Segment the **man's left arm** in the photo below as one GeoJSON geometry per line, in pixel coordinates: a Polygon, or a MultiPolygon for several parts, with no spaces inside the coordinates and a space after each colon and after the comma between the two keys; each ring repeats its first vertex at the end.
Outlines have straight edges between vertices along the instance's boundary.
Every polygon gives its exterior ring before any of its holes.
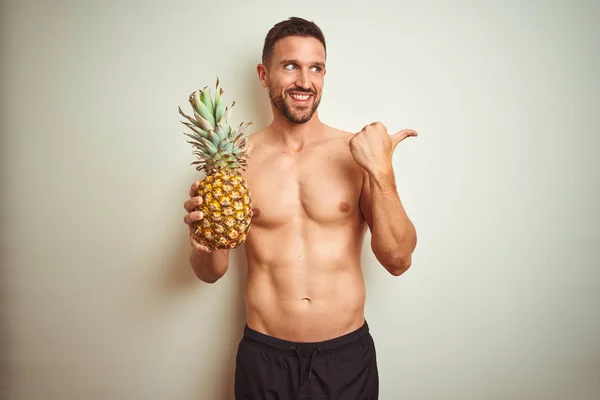
{"type": "Polygon", "coordinates": [[[416,246],[417,240],[416,229],[406,213],[398,194],[393,173],[387,174],[372,175],[363,170],[364,180],[360,200],[360,206],[363,216],[371,230],[371,248],[377,259],[388,272],[395,276],[399,276],[411,266],[412,260],[412,254],[416,246]]]}
{"type": "Polygon", "coordinates": [[[360,200],[360,207],[363,215],[371,231],[371,248],[375,256],[385,269],[393,275],[398,276],[405,272],[411,265],[413,252],[416,246],[417,238],[416,231],[403,206],[397,191],[392,163],[392,155],[395,148],[398,143],[408,137],[418,135],[414,130],[403,130],[389,136],[384,126],[378,122],[365,127],[350,140],[350,149],[356,161],[363,169],[363,182],[360,200]]]}

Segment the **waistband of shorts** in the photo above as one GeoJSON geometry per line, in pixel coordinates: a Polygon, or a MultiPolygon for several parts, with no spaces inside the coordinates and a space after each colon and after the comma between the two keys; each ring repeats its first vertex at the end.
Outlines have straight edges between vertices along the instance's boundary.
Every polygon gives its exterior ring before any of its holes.
{"type": "Polygon", "coordinates": [[[369,335],[369,327],[365,319],[361,327],[353,331],[338,337],[318,342],[297,342],[285,340],[267,335],[252,329],[246,323],[243,333],[245,339],[272,347],[278,349],[284,350],[303,349],[307,350],[317,348],[321,351],[327,351],[337,349],[354,343],[369,335]]]}

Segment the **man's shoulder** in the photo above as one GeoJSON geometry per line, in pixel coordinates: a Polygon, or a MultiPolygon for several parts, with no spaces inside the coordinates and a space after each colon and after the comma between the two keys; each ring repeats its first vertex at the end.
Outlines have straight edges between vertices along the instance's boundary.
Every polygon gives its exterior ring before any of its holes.
{"type": "Polygon", "coordinates": [[[325,126],[328,132],[327,137],[334,142],[338,143],[339,146],[347,147],[350,140],[354,135],[354,133],[330,126],[325,126]]]}
{"type": "Polygon", "coordinates": [[[254,148],[262,142],[264,141],[264,134],[266,130],[267,129],[263,129],[247,135],[247,144],[248,152],[251,153],[253,149],[254,148]]]}
{"type": "Polygon", "coordinates": [[[341,129],[332,126],[326,125],[326,130],[327,128],[332,136],[336,136],[342,138],[348,138],[355,134],[354,133],[341,129]]]}

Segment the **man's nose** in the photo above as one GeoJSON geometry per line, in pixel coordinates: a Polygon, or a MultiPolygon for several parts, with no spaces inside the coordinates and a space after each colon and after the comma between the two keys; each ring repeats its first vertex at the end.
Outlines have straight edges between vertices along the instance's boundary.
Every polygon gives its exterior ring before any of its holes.
{"type": "Polygon", "coordinates": [[[297,79],[296,84],[297,86],[307,90],[311,88],[311,85],[308,72],[306,71],[300,71],[299,75],[297,79]]]}

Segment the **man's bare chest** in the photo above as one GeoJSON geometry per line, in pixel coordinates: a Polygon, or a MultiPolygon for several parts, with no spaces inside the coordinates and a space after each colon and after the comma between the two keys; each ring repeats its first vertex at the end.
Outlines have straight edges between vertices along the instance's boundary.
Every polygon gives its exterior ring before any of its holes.
{"type": "Polygon", "coordinates": [[[322,224],[337,224],[342,223],[349,218],[353,218],[359,210],[359,201],[362,184],[362,170],[348,154],[340,153],[328,154],[322,150],[292,155],[272,152],[264,154],[259,153],[248,160],[248,167],[244,174],[249,184],[253,206],[253,224],[260,226],[276,226],[307,218],[322,224]]]}

